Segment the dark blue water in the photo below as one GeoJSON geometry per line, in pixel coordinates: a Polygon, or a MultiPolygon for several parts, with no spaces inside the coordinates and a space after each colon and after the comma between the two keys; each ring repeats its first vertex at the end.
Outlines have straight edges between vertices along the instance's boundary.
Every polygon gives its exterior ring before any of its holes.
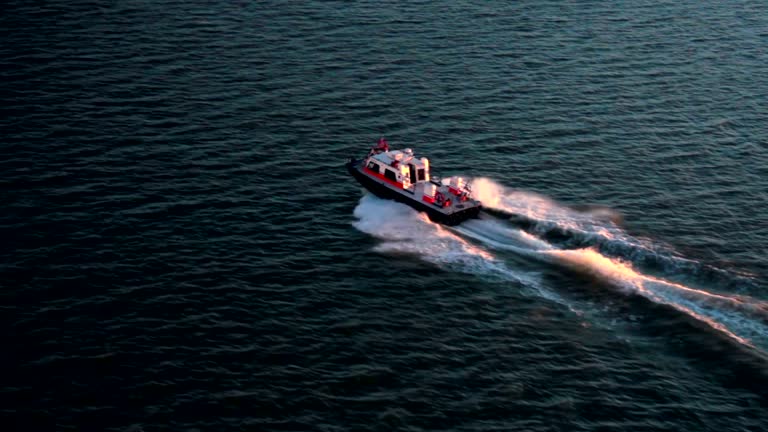
{"type": "Polygon", "coordinates": [[[452,3],[412,2],[192,2],[9,2],[0,18],[0,91],[2,95],[0,297],[6,337],[1,388],[4,430],[480,430],[764,430],[768,428],[768,221],[765,210],[768,199],[768,18],[763,3],[695,1],[452,3]],[[471,176],[476,194],[495,212],[454,229],[434,225],[407,207],[367,196],[342,167],[346,156],[361,155],[384,134],[394,147],[410,147],[431,158],[435,172],[471,176]]]}

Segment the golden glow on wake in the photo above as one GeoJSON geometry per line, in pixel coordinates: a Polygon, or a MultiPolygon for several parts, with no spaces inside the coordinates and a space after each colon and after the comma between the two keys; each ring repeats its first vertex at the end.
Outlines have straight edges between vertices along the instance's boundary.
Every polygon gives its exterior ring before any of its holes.
{"type": "Polygon", "coordinates": [[[609,240],[614,240],[617,238],[612,233],[605,228],[600,228],[597,232],[597,234],[609,240]]]}
{"type": "Polygon", "coordinates": [[[747,339],[736,335],[725,326],[715,320],[677,302],[668,300],[647,286],[649,282],[675,288],[687,293],[692,293],[703,297],[720,300],[736,305],[740,305],[744,303],[741,299],[724,295],[716,294],[693,288],[677,283],[639,273],[628,264],[617,259],[609,258],[590,248],[571,250],[553,250],[546,252],[557,257],[568,266],[635,289],[644,296],[654,301],[668,305],[705,323],[742,344],[752,347],[755,346],[747,339]]]}
{"type": "Polygon", "coordinates": [[[525,240],[529,244],[535,246],[539,250],[549,250],[554,249],[552,245],[536,236],[527,232],[523,230],[518,230],[517,234],[525,240]]]}
{"type": "Polygon", "coordinates": [[[566,250],[554,250],[547,252],[559,258],[567,265],[574,268],[609,279],[616,280],[636,286],[641,282],[643,276],[635,271],[630,265],[619,260],[608,258],[592,248],[584,248],[586,249],[566,250]]]}
{"type": "MultiPolygon", "coordinates": [[[[619,287],[625,287],[655,302],[675,309],[707,325],[713,329],[746,346],[755,347],[750,339],[755,338],[756,344],[761,340],[768,314],[768,303],[747,297],[713,293],[641,273],[628,262],[603,255],[595,247],[569,250],[557,249],[553,245],[533,234],[520,230],[502,229],[492,225],[477,227],[478,235],[474,237],[493,249],[497,237],[524,243],[513,247],[536,258],[552,261],[607,281],[619,287]]],[[[499,272],[519,280],[520,275],[498,262],[496,256],[485,247],[454,233],[455,229],[431,222],[424,213],[413,212],[407,207],[364,197],[354,213],[359,219],[354,226],[383,240],[375,249],[385,252],[413,253],[439,265],[446,265],[466,271],[499,272]]],[[[592,233],[610,239],[622,234],[592,226],[592,233]]],[[[559,226],[577,226],[578,220],[557,220],[559,226]]],[[[498,247],[505,247],[501,239],[498,247]]],[[[547,202],[541,199],[537,205],[547,202]]],[[[473,232],[471,224],[467,231],[473,232]]],[[[555,207],[554,213],[561,212],[555,207]]]]}

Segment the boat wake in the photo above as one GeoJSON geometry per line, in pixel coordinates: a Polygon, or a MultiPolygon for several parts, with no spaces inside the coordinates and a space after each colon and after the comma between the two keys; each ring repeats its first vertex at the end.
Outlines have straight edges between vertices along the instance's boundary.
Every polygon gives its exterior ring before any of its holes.
{"type": "Polygon", "coordinates": [[[352,224],[359,230],[375,237],[381,241],[374,249],[383,253],[415,255],[424,260],[438,266],[471,274],[479,274],[492,278],[515,283],[528,290],[534,290],[536,294],[561,303],[562,299],[553,292],[541,288],[541,283],[535,273],[512,269],[485,248],[473,244],[442,225],[431,222],[425,214],[417,212],[405,205],[394,201],[380,199],[370,194],[365,194],[353,213],[358,220],[352,224]]]}
{"type": "Polygon", "coordinates": [[[382,240],[376,249],[381,252],[414,254],[437,265],[447,265],[465,272],[496,276],[519,283],[561,303],[566,303],[560,295],[543,287],[535,274],[512,269],[499,255],[503,251],[593,276],[618,288],[622,292],[641,296],[655,303],[667,306],[709,327],[742,345],[756,349],[763,353],[768,352],[768,303],[752,297],[724,292],[712,292],[688,281],[684,284],[663,275],[658,276],[642,269],[650,263],[661,263],[657,269],[679,276],[688,276],[685,271],[694,269],[691,279],[701,280],[703,264],[675,254],[665,246],[656,245],[649,240],[633,238],[618,225],[619,216],[608,209],[580,211],[561,206],[547,198],[523,192],[510,191],[488,179],[476,179],[473,183],[473,194],[483,202],[484,207],[503,212],[508,218],[489,217],[468,221],[457,227],[450,228],[432,223],[424,216],[403,205],[366,195],[355,210],[355,227],[382,240]]]}
{"type": "Polygon", "coordinates": [[[690,281],[711,284],[733,292],[742,288],[754,289],[754,280],[750,277],[712,266],[682,256],[672,248],[655,240],[633,237],[622,229],[620,224],[623,219],[619,213],[606,207],[591,206],[575,209],[561,205],[548,198],[530,192],[511,190],[487,178],[477,178],[472,181],[473,193],[493,215],[509,220],[526,231],[560,249],[593,249],[606,256],[630,262],[638,269],[673,279],[678,276],[690,281]]]}

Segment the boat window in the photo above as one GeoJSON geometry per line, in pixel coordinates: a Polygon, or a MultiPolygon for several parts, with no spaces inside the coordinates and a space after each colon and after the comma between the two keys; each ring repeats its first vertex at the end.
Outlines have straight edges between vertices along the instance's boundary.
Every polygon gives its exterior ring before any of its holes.
{"type": "Polygon", "coordinates": [[[370,163],[369,161],[368,168],[370,169],[377,173],[379,172],[379,165],[372,161],[370,163]]]}
{"type": "Polygon", "coordinates": [[[425,171],[422,167],[421,169],[418,169],[418,181],[424,181],[425,179],[425,171]]]}
{"type": "Polygon", "coordinates": [[[385,169],[384,177],[388,179],[396,182],[397,181],[396,174],[395,172],[389,169],[385,169]]]}

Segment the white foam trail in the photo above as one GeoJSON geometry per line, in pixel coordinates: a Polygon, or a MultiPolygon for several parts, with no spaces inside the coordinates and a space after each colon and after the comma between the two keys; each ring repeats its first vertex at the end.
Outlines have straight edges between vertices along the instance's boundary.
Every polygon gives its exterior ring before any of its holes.
{"type": "MultiPolygon", "coordinates": [[[[481,229],[468,224],[461,232],[496,248],[517,251],[521,237],[528,236],[534,238],[525,244],[533,250],[523,252],[528,255],[588,273],[661,304],[667,305],[705,323],[740,343],[753,347],[757,345],[764,349],[768,348],[768,303],[749,297],[713,293],[643,274],[633,268],[632,264],[615,258],[609,258],[593,248],[570,250],[558,250],[548,243],[519,229],[501,228],[490,224],[481,229]],[[513,231],[517,231],[516,235],[509,235],[513,231]]],[[[654,245],[632,238],[614,223],[594,218],[594,214],[585,214],[568,209],[543,196],[526,192],[510,190],[488,178],[479,178],[472,181],[473,195],[485,206],[524,216],[534,221],[550,223],[570,231],[609,240],[616,240],[646,251],[653,251],[654,245]]],[[[684,258],[676,257],[678,261],[694,262],[684,258]]]]}
{"type": "MultiPolygon", "coordinates": [[[[542,288],[537,278],[530,274],[510,269],[486,249],[472,244],[454,233],[475,239],[482,244],[498,250],[506,250],[588,273],[661,304],[665,304],[702,322],[743,344],[752,347],[768,348],[768,303],[744,296],[733,296],[713,293],[642,274],[629,263],[603,255],[593,248],[562,250],[524,231],[497,220],[470,220],[458,227],[448,228],[430,222],[426,216],[402,204],[365,195],[353,212],[359,220],[353,223],[355,227],[382,240],[375,248],[379,252],[415,254],[420,258],[440,266],[469,273],[499,277],[505,280],[514,281],[535,289],[541,295],[571,307],[556,294],[542,288]]],[[[541,198],[538,203],[546,203],[547,199],[541,198]]],[[[517,208],[524,208],[527,204],[521,203],[517,208]]],[[[532,209],[533,214],[542,209],[532,209]]]]}
{"type": "Polygon", "coordinates": [[[590,274],[630,292],[637,293],[657,303],[667,305],[700,321],[719,331],[738,342],[751,347],[768,347],[768,303],[744,296],[733,296],[713,293],[643,274],[635,270],[631,264],[618,259],[606,257],[596,250],[591,248],[568,250],[555,249],[547,243],[519,229],[509,227],[496,221],[484,220],[462,224],[457,231],[492,247],[498,249],[511,251],[590,274]]]}
{"type": "Polygon", "coordinates": [[[733,269],[727,270],[716,268],[682,256],[669,246],[654,240],[634,237],[625,231],[615,222],[621,219],[619,214],[608,208],[602,207],[597,210],[578,211],[559,204],[549,198],[529,192],[513,190],[505,187],[488,178],[476,178],[471,181],[474,196],[483,202],[483,206],[527,218],[533,225],[527,229],[536,234],[545,236],[551,233],[560,236],[564,234],[569,247],[597,247],[601,252],[610,256],[626,258],[646,266],[650,266],[666,274],[677,274],[685,277],[706,275],[715,278],[720,282],[729,286],[736,284],[741,287],[754,287],[756,275],[733,269]]]}
{"type": "Polygon", "coordinates": [[[366,194],[355,209],[354,214],[357,219],[353,224],[356,228],[381,240],[374,249],[378,252],[412,254],[421,259],[444,268],[519,283],[528,291],[532,290],[535,294],[562,304],[574,310],[572,306],[555,293],[542,287],[538,276],[534,273],[515,270],[510,268],[485,249],[474,245],[452,232],[452,229],[429,221],[426,215],[415,211],[406,205],[392,201],[379,199],[372,195],[366,194]]]}
{"type": "Polygon", "coordinates": [[[463,234],[484,242],[493,243],[495,247],[526,253],[553,249],[552,245],[541,239],[520,229],[513,228],[502,222],[494,220],[470,220],[457,227],[457,231],[463,234]]]}
{"type": "Polygon", "coordinates": [[[499,210],[509,213],[523,216],[542,225],[551,225],[580,235],[585,239],[614,240],[622,240],[638,248],[650,249],[649,245],[626,234],[614,221],[620,219],[619,214],[604,207],[597,212],[580,212],[565,207],[546,197],[531,192],[509,189],[490,179],[481,177],[473,179],[471,183],[473,197],[481,201],[485,207],[499,210]]]}
{"type": "Polygon", "coordinates": [[[358,219],[353,225],[361,231],[373,235],[383,241],[374,248],[381,252],[414,254],[427,261],[439,265],[464,271],[503,275],[508,278],[520,282],[532,282],[529,275],[514,272],[499,262],[487,251],[464,240],[437,224],[431,223],[425,214],[417,212],[405,205],[397,202],[379,199],[371,195],[365,195],[353,212],[358,219]]]}
{"type": "Polygon", "coordinates": [[[732,296],[712,293],[639,273],[628,263],[606,257],[592,248],[573,250],[552,250],[547,253],[560,259],[562,263],[572,268],[582,270],[637,293],[657,303],[668,305],[701,321],[741,343],[753,347],[760,346],[764,348],[768,345],[768,303],[743,296],[732,296]]]}

